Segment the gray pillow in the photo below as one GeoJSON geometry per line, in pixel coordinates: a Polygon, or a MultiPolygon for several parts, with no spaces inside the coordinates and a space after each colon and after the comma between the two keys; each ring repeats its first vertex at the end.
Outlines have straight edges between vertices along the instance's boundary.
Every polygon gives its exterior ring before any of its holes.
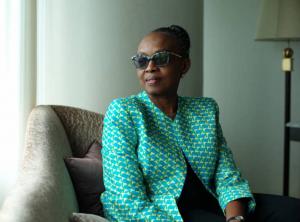
{"type": "Polygon", "coordinates": [[[103,178],[102,163],[102,159],[100,151],[102,147],[96,140],[90,147],[87,154],[83,158],[69,157],[65,158],[64,160],[72,180],[73,184],[76,194],[79,207],[79,211],[82,213],[96,214],[97,215],[103,216],[102,205],[100,201],[100,195],[104,190],[103,178]]]}
{"type": "Polygon", "coordinates": [[[96,215],[90,214],[77,213],[73,213],[70,219],[70,222],[107,222],[109,221],[104,218],[96,215]]]}

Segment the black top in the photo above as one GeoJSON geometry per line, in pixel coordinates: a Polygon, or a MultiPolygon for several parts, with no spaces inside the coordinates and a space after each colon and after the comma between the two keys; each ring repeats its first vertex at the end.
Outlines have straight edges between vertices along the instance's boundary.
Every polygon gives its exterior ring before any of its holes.
{"type": "Polygon", "coordinates": [[[177,202],[177,205],[180,212],[183,217],[185,213],[186,213],[192,209],[207,209],[213,207],[218,206],[218,202],[217,201],[206,189],[201,181],[194,172],[186,158],[187,169],[187,173],[185,181],[182,192],[177,202]]]}

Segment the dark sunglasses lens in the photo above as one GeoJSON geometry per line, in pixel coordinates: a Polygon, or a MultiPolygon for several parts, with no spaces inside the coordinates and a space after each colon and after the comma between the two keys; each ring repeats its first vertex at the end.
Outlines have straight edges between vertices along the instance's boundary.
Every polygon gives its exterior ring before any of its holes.
{"type": "Polygon", "coordinates": [[[164,66],[168,64],[169,62],[169,54],[165,52],[158,52],[160,53],[155,53],[157,54],[153,55],[153,60],[156,66],[164,66]]]}
{"type": "Polygon", "coordinates": [[[136,55],[138,56],[135,56],[133,60],[136,67],[137,68],[145,68],[147,66],[148,62],[148,58],[146,56],[140,55],[136,55]]]}

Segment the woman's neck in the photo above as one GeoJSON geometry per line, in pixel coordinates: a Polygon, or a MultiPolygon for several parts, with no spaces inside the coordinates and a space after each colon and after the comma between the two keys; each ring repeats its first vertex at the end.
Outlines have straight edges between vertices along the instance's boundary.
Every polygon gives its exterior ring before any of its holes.
{"type": "Polygon", "coordinates": [[[178,97],[176,93],[175,95],[169,96],[157,96],[149,95],[150,100],[161,110],[168,116],[173,119],[175,118],[177,112],[178,102],[178,97]]]}

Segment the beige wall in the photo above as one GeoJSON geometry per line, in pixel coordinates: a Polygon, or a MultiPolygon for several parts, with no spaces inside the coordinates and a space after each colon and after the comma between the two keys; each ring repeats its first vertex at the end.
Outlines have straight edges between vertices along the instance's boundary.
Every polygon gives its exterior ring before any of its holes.
{"type": "Polygon", "coordinates": [[[49,1],[40,0],[38,18],[40,22],[38,29],[39,44],[38,49],[38,104],[60,104],[80,107],[99,112],[104,112],[110,101],[114,98],[136,93],[140,90],[134,69],[129,58],[136,52],[137,45],[142,37],[154,28],[175,24],[181,25],[187,29],[190,34],[192,43],[191,53],[192,67],[188,74],[183,80],[180,93],[184,95],[198,96],[202,95],[202,1],[196,0],[183,1],[179,0],[78,0],[53,0],[49,1]]]}
{"type": "MultiPolygon", "coordinates": [[[[282,51],[288,44],[283,42],[255,42],[256,24],[260,0],[241,1],[237,0],[222,1],[218,0],[205,0],[204,6],[204,95],[214,97],[219,102],[224,132],[228,142],[234,152],[237,162],[245,177],[249,179],[254,192],[275,193],[282,194],[283,160],[284,81],[284,74],[281,70],[281,63],[282,51]]],[[[295,50],[295,70],[292,78],[292,121],[300,120],[300,42],[290,44],[295,50]]],[[[291,152],[291,169],[290,192],[292,196],[300,197],[300,143],[293,142],[291,152]]]]}

